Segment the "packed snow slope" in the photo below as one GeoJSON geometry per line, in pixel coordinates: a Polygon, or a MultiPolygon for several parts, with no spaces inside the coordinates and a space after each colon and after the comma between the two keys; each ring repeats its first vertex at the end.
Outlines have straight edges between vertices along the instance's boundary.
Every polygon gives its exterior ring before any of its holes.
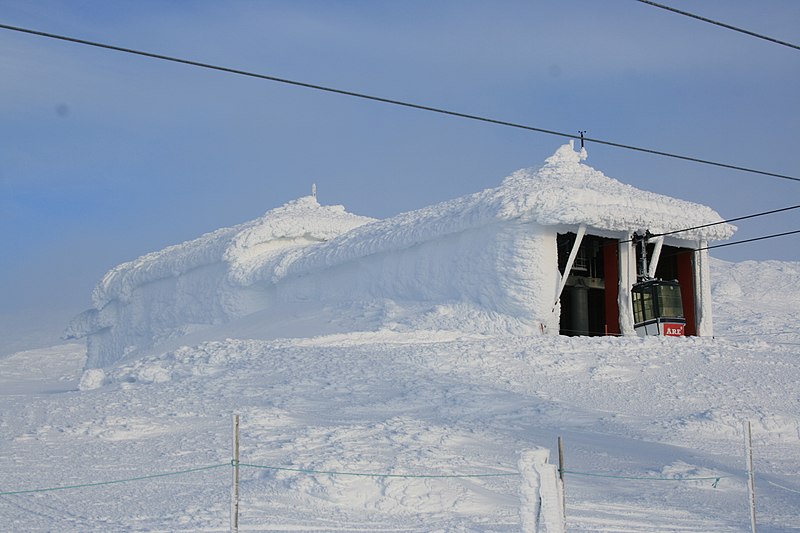
{"type": "MultiPolygon", "coordinates": [[[[568,232],[585,223],[596,233],[625,239],[634,232],[667,232],[719,222],[721,217],[709,207],[637,189],[613,179],[583,163],[586,151],[576,152],[571,143],[560,147],[540,168],[519,170],[491,189],[378,221],[347,213],[342,206],[322,206],[312,197],[305,197],[266,213],[263,217],[241,225],[220,230],[115,267],[98,284],[92,296],[93,308],[79,316],[69,328],[68,337],[88,339],[87,367],[102,367],[209,326],[224,324],[259,311],[279,310],[306,302],[383,306],[384,301],[413,310],[418,305],[436,303],[473,309],[476,315],[489,315],[494,319],[471,321],[474,332],[487,323],[495,330],[529,334],[558,330],[558,313],[553,311],[554,294],[561,277],[556,265],[556,227],[568,232]]],[[[729,224],[717,224],[680,233],[689,242],[727,239],[735,230],[729,224]]]]}
{"type": "Polygon", "coordinates": [[[539,446],[554,449],[559,434],[565,441],[567,530],[589,532],[749,532],[742,421],[752,420],[759,532],[800,531],[800,398],[800,335],[796,327],[800,312],[799,263],[713,263],[712,267],[717,338],[575,338],[513,335],[498,317],[461,305],[396,305],[389,301],[337,306],[298,304],[278,312],[265,310],[173,340],[174,345],[141,352],[106,368],[82,371],[86,355],[81,343],[17,353],[0,361],[0,531],[228,531],[230,498],[231,415],[241,413],[241,463],[241,479],[240,531],[319,531],[512,532],[531,522],[530,499],[518,474],[520,457],[539,446]],[[513,474],[509,476],[460,478],[352,476],[333,472],[388,475],[513,474]],[[47,487],[61,490],[10,493],[47,487]],[[481,322],[481,334],[467,329],[481,322]],[[179,475],[144,478],[178,471],[179,475]]]}

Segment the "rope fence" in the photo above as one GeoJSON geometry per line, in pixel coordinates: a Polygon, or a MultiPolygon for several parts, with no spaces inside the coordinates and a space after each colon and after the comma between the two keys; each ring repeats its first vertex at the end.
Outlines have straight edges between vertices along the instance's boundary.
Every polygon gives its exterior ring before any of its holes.
{"type": "Polygon", "coordinates": [[[159,473],[129,478],[79,484],[54,487],[9,491],[0,492],[0,496],[24,494],[36,493],[75,489],[124,483],[164,477],[183,475],[190,473],[214,469],[227,466],[231,466],[229,462],[186,469],[174,472],[159,473]]]}
{"type": "MultiPolygon", "coordinates": [[[[66,491],[137,482],[155,479],[187,475],[193,473],[231,468],[234,474],[234,484],[231,531],[238,532],[238,501],[239,468],[246,468],[311,475],[352,476],[380,479],[460,479],[521,477],[525,486],[528,474],[524,473],[527,467],[521,462],[516,469],[509,467],[504,471],[442,474],[434,473],[407,473],[360,472],[340,470],[329,470],[239,462],[238,457],[238,421],[237,419],[234,458],[228,461],[170,471],[110,480],[49,487],[0,491],[0,496],[17,496],[58,491],[66,491]]],[[[653,475],[632,475],[620,473],[576,471],[564,468],[562,442],[559,436],[559,460],[558,469],[553,471],[561,479],[559,488],[564,524],[566,524],[566,511],[563,482],[565,476],[577,476],[643,482],[709,482],[715,490],[722,479],[742,477],[752,484],[756,477],[751,464],[747,472],[716,474],[692,477],[653,475]]],[[[800,494],[799,490],[762,478],[768,484],[784,491],[800,494]]]]}
{"type": "Polygon", "coordinates": [[[795,490],[773,482],[768,480],[767,482],[771,485],[786,491],[798,494],[800,494],[800,490],[795,490]]]}
{"type": "MultiPolygon", "coordinates": [[[[522,475],[517,471],[463,474],[401,474],[323,470],[255,464],[231,461],[223,463],[219,463],[180,470],[112,480],[51,487],[16,490],[0,491],[0,496],[27,494],[86,488],[140,481],[152,479],[183,475],[227,467],[238,467],[291,472],[312,475],[351,476],[377,478],[418,479],[462,479],[508,477],[516,477],[522,475]]],[[[723,479],[737,477],[733,475],[716,475],[700,477],[629,476],[596,472],[586,472],[570,470],[564,470],[563,474],[570,475],[625,480],[648,481],[694,482],[699,481],[713,481],[712,486],[716,488],[719,482],[723,479]]],[[[782,489],[798,493],[799,491],[768,481],[770,484],[782,489]]]]}
{"type": "MultiPolygon", "coordinates": [[[[237,466],[280,471],[286,471],[309,474],[322,474],[344,476],[353,476],[379,478],[438,479],[479,478],[519,476],[519,472],[488,473],[478,474],[453,474],[447,475],[425,474],[398,474],[376,473],[363,473],[340,471],[330,471],[307,469],[250,464],[240,462],[237,466]]],[[[236,466],[236,462],[232,461],[230,466],[236,466]]]]}
{"type": "Polygon", "coordinates": [[[563,473],[573,475],[595,477],[626,480],[649,481],[671,481],[675,482],[704,481],[709,481],[713,480],[712,487],[716,489],[721,479],[732,478],[736,476],[728,475],[701,477],[682,477],[632,476],[613,475],[609,474],[582,472],[564,470],[563,473]]]}

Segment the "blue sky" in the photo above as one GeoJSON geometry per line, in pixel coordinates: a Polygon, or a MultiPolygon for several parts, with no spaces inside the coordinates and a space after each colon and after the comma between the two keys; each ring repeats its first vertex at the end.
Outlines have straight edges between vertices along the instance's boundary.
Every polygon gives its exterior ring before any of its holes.
{"type": "MultiPolygon", "coordinates": [[[[517,168],[537,166],[564,141],[555,137],[379,104],[0,30],[0,322],[0,333],[31,327],[51,316],[55,324],[88,306],[91,288],[113,265],[218,228],[243,222],[308,192],[315,181],[322,204],[342,204],[351,212],[380,218],[497,185],[517,168]]],[[[797,176],[800,108],[800,52],[628,0],[373,2],[8,1],[0,0],[0,23],[25,27],[567,132],[587,130],[589,136],[797,176]]],[[[800,183],[589,145],[589,165],[636,187],[710,205],[727,218],[800,203],[800,183]]],[[[751,2],[668,0],[670,5],[800,44],[800,3],[791,0],[751,2]]],[[[767,259],[800,260],[800,236],[714,250],[712,255],[727,260],[767,259]]],[[[800,212],[741,223],[736,240],[800,228],[800,212]]]]}

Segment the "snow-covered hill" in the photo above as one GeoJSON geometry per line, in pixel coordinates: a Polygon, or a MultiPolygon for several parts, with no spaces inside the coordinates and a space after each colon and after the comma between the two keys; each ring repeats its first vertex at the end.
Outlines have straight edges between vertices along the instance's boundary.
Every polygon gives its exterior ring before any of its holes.
{"type": "MultiPolygon", "coordinates": [[[[71,323],[69,334],[89,341],[14,353],[0,360],[0,531],[226,531],[229,521],[232,414],[241,414],[241,531],[517,531],[535,521],[526,458],[532,450],[555,447],[558,435],[566,442],[567,526],[571,532],[749,531],[742,423],[750,420],[754,430],[760,532],[800,530],[800,332],[799,263],[712,261],[715,338],[564,337],[541,334],[557,314],[551,295],[559,280],[554,253],[548,267],[541,257],[556,247],[555,227],[570,232],[570,224],[589,222],[608,232],[662,231],[719,220],[711,209],[629,188],[580,163],[582,155],[566,144],[538,170],[520,170],[492,189],[380,222],[350,214],[340,206],[322,206],[312,197],[298,199],[250,222],[217,231],[118,266],[96,286],[92,308],[71,323]],[[532,319],[541,308],[548,316],[538,329],[532,319]]],[[[696,242],[729,236],[734,228],[720,223],[691,236],[696,242]]]]}
{"type": "Polygon", "coordinates": [[[82,372],[86,352],[80,343],[18,353],[0,360],[0,492],[96,483],[208,467],[180,475],[44,492],[0,495],[0,530],[14,531],[226,531],[229,523],[230,467],[232,413],[241,413],[243,463],[297,470],[242,467],[241,531],[520,531],[521,521],[520,477],[408,478],[311,474],[300,470],[401,475],[514,474],[521,451],[541,446],[554,449],[557,435],[566,441],[568,531],[647,532],[750,531],[741,421],[753,421],[759,532],[796,531],[800,523],[799,340],[796,324],[800,312],[799,263],[713,263],[717,338],[573,338],[514,335],[493,317],[466,306],[399,307],[387,302],[341,306],[297,305],[281,314],[264,311],[204,330],[105,369],[82,372]],[[465,333],[465,322],[483,323],[482,333],[465,333]]]}

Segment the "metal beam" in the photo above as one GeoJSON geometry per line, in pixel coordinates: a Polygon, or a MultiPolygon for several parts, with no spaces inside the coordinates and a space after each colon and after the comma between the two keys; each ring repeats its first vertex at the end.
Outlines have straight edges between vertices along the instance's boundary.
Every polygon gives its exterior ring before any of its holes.
{"type": "Polygon", "coordinates": [[[647,274],[648,278],[652,279],[656,277],[655,276],[663,245],[664,239],[663,235],[649,240],[648,243],[654,243],[654,250],[650,262],[647,274]]]}
{"type": "Polygon", "coordinates": [[[579,249],[586,231],[586,226],[582,223],[578,229],[574,243],[565,267],[553,306],[554,311],[556,306],[557,306],[575,260],[579,249]]]}

